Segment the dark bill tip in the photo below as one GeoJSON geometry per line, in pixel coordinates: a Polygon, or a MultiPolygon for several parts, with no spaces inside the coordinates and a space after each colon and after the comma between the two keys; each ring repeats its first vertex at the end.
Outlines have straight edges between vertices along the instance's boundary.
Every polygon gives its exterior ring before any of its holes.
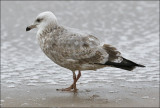
{"type": "Polygon", "coordinates": [[[31,28],[27,27],[26,30],[27,31],[31,30],[31,28]]]}

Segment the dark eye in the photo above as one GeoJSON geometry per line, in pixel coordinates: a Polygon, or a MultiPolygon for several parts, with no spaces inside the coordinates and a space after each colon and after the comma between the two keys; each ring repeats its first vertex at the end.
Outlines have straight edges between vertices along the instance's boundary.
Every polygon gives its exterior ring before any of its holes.
{"type": "Polygon", "coordinates": [[[35,21],[40,22],[41,22],[42,19],[38,19],[35,21]]]}

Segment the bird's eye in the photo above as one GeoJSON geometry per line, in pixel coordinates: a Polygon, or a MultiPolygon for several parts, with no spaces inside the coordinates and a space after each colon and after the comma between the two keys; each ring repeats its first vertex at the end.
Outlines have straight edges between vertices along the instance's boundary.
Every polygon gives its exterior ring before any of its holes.
{"type": "Polygon", "coordinates": [[[38,19],[35,21],[40,22],[41,22],[42,19],[38,19]]]}

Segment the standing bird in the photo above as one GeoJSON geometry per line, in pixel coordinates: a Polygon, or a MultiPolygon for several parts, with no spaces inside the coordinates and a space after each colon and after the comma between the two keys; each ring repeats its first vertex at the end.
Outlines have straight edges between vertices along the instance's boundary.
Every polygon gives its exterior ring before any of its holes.
{"type": "Polygon", "coordinates": [[[58,24],[56,16],[51,12],[50,11],[46,11],[39,14],[33,24],[33,25],[28,26],[25,31],[28,31],[34,28],[38,28],[38,31],[36,36],[41,49],[52,61],[59,65],[72,71],[73,73],[73,83],[70,87],[63,89],[57,89],[59,90],[66,91],[70,91],[73,89],[74,93],[75,92],[77,91],[76,84],[81,75],[81,71],[84,70],[94,70],[106,67],[114,67],[130,71],[134,69],[136,67],[144,67],[144,66],[133,62],[122,57],[120,53],[116,48],[111,46],[107,44],[101,45],[98,39],[92,35],[77,29],[69,28],[58,24]],[[78,71],[78,75],[76,77],[75,71],[78,71]]]}

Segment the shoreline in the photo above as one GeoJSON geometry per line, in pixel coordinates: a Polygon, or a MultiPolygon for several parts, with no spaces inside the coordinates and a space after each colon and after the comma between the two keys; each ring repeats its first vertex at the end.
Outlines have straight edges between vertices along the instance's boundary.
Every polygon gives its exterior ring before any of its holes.
{"type": "MultiPolygon", "coordinates": [[[[39,86],[27,86],[15,88],[8,89],[5,87],[2,88],[2,94],[1,99],[2,97],[1,103],[2,101],[2,107],[158,107],[159,105],[159,89],[155,87],[156,88],[144,87],[140,88],[128,87],[117,87],[114,85],[107,85],[106,87],[102,86],[99,87],[99,86],[92,84],[81,85],[80,83],[78,86],[79,88],[78,93],[69,92],[63,91],[56,91],[57,88],[64,88],[67,86],[60,86],[56,85],[52,86],[43,86],[45,87],[39,86]]],[[[136,84],[130,83],[134,85],[136,84]]]]}

